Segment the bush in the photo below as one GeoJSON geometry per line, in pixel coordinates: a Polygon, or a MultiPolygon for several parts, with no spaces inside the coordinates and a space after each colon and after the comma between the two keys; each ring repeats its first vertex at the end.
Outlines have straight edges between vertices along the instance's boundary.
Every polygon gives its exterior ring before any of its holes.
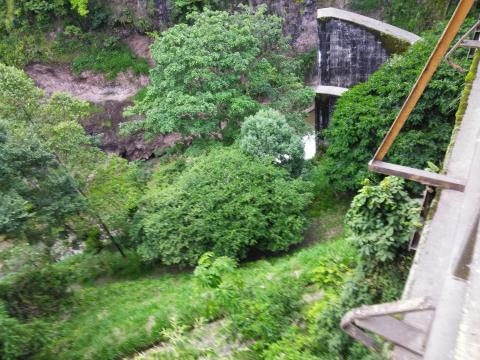
{"type": "Polygon", "coordinates": [[[81,254],[70,257],[54,265],[55,267],[73,274],[71,282],[83,284],[91,284],[101,278],[115,278],[130,279],[137,278],[147,273],[154,268],[153,264],[144,263],[139,255],[131,251],[127,251],[125,259],[117,252],[105,251],[99,254],[81,254]]]}
{"type": "MultiPolygon", "coordinates": [[[[342,191],[359,189],[362,179],[373,176],[368,171],[367,166],[406,98],[430,54],[435,44],[437,37],[432,33],[425,33],[424,39],[411,46],[407,52],[390,60],[366,82],[356,86],[344,94],[337,102],[331,121],[330,128],[324,132],[329,145],[324,164],[330,182],[335,189],[342,191]]],[[[422,169],[426,167],[428,161],[438,164],[442,161],[453,129],[458,101],[463,85],[463,75],[444,63],[439,68],[388,154],[387,158],[390,162],[422,169]]]]}
{"type": "Polygon", "coordinates": [[[326,358],[320,358],[314,355],[311,351],[312,345],[309,341],[309,338],[300,333],[291,332],[293,333],[288,337],[284,337],[280,340],[270,345],[263,353],[262,359],[269,360],[323,360],[326,358]]]}
{"type": "Polygon", "coordinates": [[[247,153],[261,160],[265,160],[275,162],[286,167],[292,172],[299,172],[303,163],[304,151],[302,139],[288,123],[285,117],[278,111],[271,109],[259,110],[255,115],[246,118],[241,129],[240,148],[247,153]]]}
{"type": "Polygon", "coordinates": [[[446,0],[441,0],[421,2],[414,0],[354,0],[350,3],[354,11],[358,11],[370,13],[375,13],[378,17],[380,9],[383,21],[409,31],[416,32],[422,31],[426,29],[430,29],[436,21],[445,19],[456,4],[456,3],[446,0]]]}
{"type": "Polygon", "coordinates": [[[85,70],[91,70],[95,72],[101,72],[105,74],[107,79],[111,80],[115,79],[120,72],[130,70],[136,75],[147,74],[150,69],[146,60],[136,57],[127,46],[116,46],[112,48],[103,48],[99,49],[92,47],[89,51],[89,53],[81,55],[74,59],[72,63],[72,69],[74,73],[78,74],[85,70]]]}
{"type": "Polygon", "coordinates": [[[55,267],[53,264],[38,268],[31,268],[20,273],[12,275],[0,283],[0,297],[5,303],[9,314],[19,319],[28,320],[35,317],[54,314],[60,310],[60,308],[71,300],[71,293],[69,289],[74,274],[68,269],[55,267]]]}
{"type": "Polygon", "coordinates": [[[4,360],[10,360],[23,359],[37,352],[45,342],[45,341],[48,336],[48,330],[46,324],[40,321],[36,321],[29,324],[23,324],[16,319],[9,316],[5,308],[4,304],[0,301],[0,358],[4,360]]]}
{"type": "Polygon", "coordinates": [[[404,189],[404,180],[396,177],[387,177],[377,185],[373,185],[367,180],[362,188],[352,201],[350,209],[346,216],[346,224],[348,237],[357,247],[361,257],[367,261],[377,264],[395,260],[396,256],[404,251],[413,230],[418,221],[419,203],[411,199],[404,189]]]}
{"type": "Polygon", "coordinates": [[[39,267],[25,267],[18,273],[7,276],[0,283],[0,302],[3,300],[10,315],[22,320],[31,320],[38,317],[55,314],[65,306],[71,304],[73,300],[71,288],[73,284],[92,284],[100,278],[110,278],[135,279],[150,272],[154,268],[152,264],[144,262],[136,253],[128,251],[125,258],[118,253],[106,251],[99,254],[81,254],[69,257],[57,263],[43,264],[39,267]]]}
{"type": "Polygon", "coordinates": [[[406,244],[417,220],[419,209],[416,202],[410,198],[404,189],[404,180],[393,177],[387,177],[378,185],[371,185],[368,181],[353,200],[346,217],[347,234],[358,250],[359,255],[357,267],[354,271],[350,280],[343,289],[339,301],[334,302],[319,316],[317,325],[318,331],[317,337],[319,346],[318,352],[322,354],[328,354],[329,358],[356,359],[369,357],[373,359],[380,359],[375,355],[370,355],[367,349],[357,343],[339,329],[339,324],[343,315],[353,308],[364,305],[394,301],[401,296],[403,285],[409,270],[410,258],[407,252],[406,244]]]}
{"type": "Polygon", "coordinates": [[[260,351],[270,344],[278,340],[298,315],[302,302],[302,295],[303,289],[299,281],[290,276],[265,281],[262,285],[254,287],[250,286],[245,288],[238,297],[233,311],[230,315],[231,322],[229,326],[229,330],[232,335],[245,341],[252,340],[256,341],[253,347],[256,351],[260,351]]]}
{"type": "Polygon", "coordinates": [[[316,353],[322,355],[321,358],[350,360],[365,359],[379,360],[385,358],[378,354],[371,354],[369,350],[341,330],[339,325],[342,318],[347,312],[356,307],[398,300],[401,296],[404,282],[409,271],[409,262],[404,258],[402,262],[380,266],[375,269],[370,267],[364,268],[363,264],[359,264],[352,275],[351,279],[344,285],[340,298],[336,301],[331,303],[318,315],[315,335],[316,353]]]}
{"type": "Polygon", "coordinates": [[[152,188],[145,195],[141,209],[136,216],[136,225],[132,236],[137,238],[138,244],[137,250],[145,260],[159,259],[166,264],[181,264],[194,265],[202,254],[208,251],[238,259],[244,258],[250,249],[274,251],[284,250],[303,239],[303,231],[306,225],[304,211],[311,197],[309,183],[300,179],[292,180],[284,170],[257,162],[234,148],[216,150],[206,156],[202,157],[179,177],[177,182],[168,187],[152,188]]]}

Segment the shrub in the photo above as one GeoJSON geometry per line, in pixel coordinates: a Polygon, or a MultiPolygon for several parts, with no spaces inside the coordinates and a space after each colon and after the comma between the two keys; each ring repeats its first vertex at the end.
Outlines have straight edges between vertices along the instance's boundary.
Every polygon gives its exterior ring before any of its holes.
{"type": "Polygon", "coordinates": [[[104,251],[99,254],[81,254],[70,257],[54,265],[64,271],[72,273],[72,282],[83,284],[91,284],[101,278],[112,278],[133,279],[144,275],[154,268],[153,264],[144,263],[139,255],[132,251],[127,251],[125,259],[118,252],[104,251]]]}
{"type": "Polygon", "coordinates": [[[354,11],[358,11],[370,13],[375,13],[379,16],[379,9],[381,9],[381,18],[388,23],[413,32],[417,32],[429,29],[439,20],[445,19],[453,9],[456,4],[450,1],[444,0],[439,0],[432,2],[419,2],[415,0],[354,0],[350,3],[354,11]]]}
{"type": "Polygon", "coordinates": [[[13,360],[22,359],[36,353],[45,342],[45,341],[48,336],[48,330],[45,323],[37,321],[27,324],[23,324],[16,319],[9,316],[5,308],[4,304],[0,301],[0,358],[4,360],[13,360]]]}
{"type": "Polygon", "coordinates": [[[377,185],[371,185],[368,181],[353,200],[346,217],[347,234],[358,250],[359,255],[357,267],[354,271],[350,280],[344,288],[338,302],[334,302],[324,311],[320,315],[317,323],[318,333],[317,337],[319,346],[318,353],[327,354],[332,358],[353,359],[364,358],[371,355],[373,360],[381,358],[369,354],[368,350],[358,344],[339,329],[339,324],[343,315],[353,308],[363,305],[394,301],[400,297],[405,279],[408,273],[410,257],[408,256],[406,244],[417,220],[419,209],[416,202],[409,197],[404,188],[404,180],[393,177],[387,177],[377,185]]]}
{"type": "Polygon", "coordinates": [[[212,9],[216,10],[225,9],[229,2],[224,0],[171,0],[172,10],[171,8],[172,13],[171,17],[176,20],[184,20],[185,16],[189,13],[196,11],[201,11],[206,8],[212,9]]]}
{"type": "Polygon", "coordinates": [[[278,111],[271,109],[259,110],[255,115],[246,118],[241,129],[240,148],[247,153],[261,160],[265,160],[275,162],[286,167],[292,172],[297,172],[301,169],[304,153],[302,139],[288,123],[285,117],[278,111]]]}
{"type": "Polygon", "coordinates": [[[116,46],[112,48],[103,48],[99,49],[92,47],[89,51],[89,53],[81,55],[74,59],[72,63],[72,69],[74,73],[78,74],[85,70],[91,70],[95,72],[101,72],[105,74],[107,79],[114,80],[120,72],[130,70],[136,75],[147,74],[150,69],[146,60],[136,57],[127,46],[116,46]]]}
{"type": "Polygon", "coordinates": [[[20,273],[12,275],[0,283],[0,297],[5,303],[8,311],[11,315],[23,320],[27,320],[40,316],[49,315],[55,313],[65,304],[71,300],[69,288],[73,275],[69,269],[55,267],[54,265],[48,265],[40,268],[31,268],[20,273]]]}
{"type": "Polygon", "coordinates": [[[253,347],[257,351],[261,350],[269,344],[277,341],[295,318],[302,304],[301,297],[303,290],[301,284],[292,277],[285,276],[284,278],[268,280],[259,286],[249,286],[242,290],[241,294],[237,299],[237,303],[233,311],[230,315],[231,322],[229,328],[230,333],[244,340],[255,340],[253,347]]]}
{"type": "MultiPolygon", "coordinates": [[[[356,86],[344,94],[337,102],[331,121],[330,128],[324,132],[329,145],[324,164],[330,182],[335,189],[342,191],[359,189],[362,179],[373,175],[368,172],[367,165],[393,121],[435,45],[437,37],[432,33],[425,33],[424,39],[411,46],[407,52],[390,60],[366,82],[356,86]]],[[[420,168],[426,167],[428,162],[441,163],[453,129],[455,114],[463,82],[463,75],[444,63],[439,68],[412,114],[388,154],[388,161],[398,164],[420,168]]]]}
{"type": "Polygon", "coordinates": [[[314,355],[311,351],[311,345],[313,345],[309,343],[309,338],[303,335],[298,333],[294,333],[289,337],[285,337],[269,346],[268,349],[263,352],[263,359],[268,360],[321,360],[320,358],[314,355]]]}
{"type": "Polygon", "coordinates": [[[316,326],[316,353],[328,359],[344,359],[348,360],[365,359],[379,360],[385,358],[378,354],[373,354],[367,349],[341,330],[339,325],[343,316],[352,309],[359,306],[394,301],[399,299],[402,293],[404,282],[408,273],[408,260],[399,263],[384,265],[374,269],[370,267],[364,269],[363,264],[359,264],[349,280],[344,286],[341,295],[338,300],[331,303],[318,315],[316,326]]]}
{"type": "Polygon", "coordinates": [[[234,148],[216,150],[201,158],[189,169],[184,172],[172,186],[150,189],[145,195],[141,209],[136,216],[136,225],[132,236],[137,238],[138,244],[137,250],[145,260],[159,259],[166,264],[185,264],[194,265],[203,253],[211,251],[220,256],[228,256],[238,259],[244,258],[250,249],[274,251],[285,250],[291,245],[302,241],[306,220],[303,212],[311,197],[309,183],[300,179],[292,180],[285,171],[274,166],[259,163],[234,148]]]}
{"type": "Polygon", "coordinates": [[[417,201],[411,199],[404,189],[404,180],[396,177],[386,177],[377,185],[373,185],[367,180],[362,188],[352,201],[350,209],[346,216],[346,227],[349,238],[357,247],[361,257],[367,261],[381,263],[394,260],[398,254],[403,252],[418,219],[419,205],[417,201]]]}
{"type": "Polygon", "coordinates": [[[195,277],[202,287],[215,289],[219,287],[223,281],[226,274],[233,273],[237,266],[236,260],[224,256],[216,258],[214,253],[208,252],[201,256],[195,269],[194,273],[195,277]]]}

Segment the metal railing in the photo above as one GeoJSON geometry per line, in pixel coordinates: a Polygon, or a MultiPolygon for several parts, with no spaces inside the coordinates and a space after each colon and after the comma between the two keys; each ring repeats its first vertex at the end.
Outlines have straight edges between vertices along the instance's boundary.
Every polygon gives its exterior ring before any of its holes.
{"type": "Polygon", "coordinates": [[[464,22],[474,3],[474,0],[461,0],[448,24],[415,84],[397,116],[369,164],[369,170],[388,175],[393,175],[402,177],[419,182],[426,185],[438,186],[455,190],[463,191],[465,187],[465,181],[461,179],[456,179],[446,175],[436,174],[426,171],[384,162],[383,160],[424,92],[434,74],[447,53],[449,47],[455,38],[464,22]]]}

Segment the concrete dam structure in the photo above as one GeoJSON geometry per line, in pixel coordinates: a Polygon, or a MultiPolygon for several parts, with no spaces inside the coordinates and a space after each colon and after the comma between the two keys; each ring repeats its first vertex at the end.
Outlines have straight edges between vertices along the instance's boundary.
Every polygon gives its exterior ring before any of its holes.
{"type": "Polygon", "coordinates": [[[317,136],[317,141],[322,139],[322,130],[328,126],[329,120],[334,108],[337,97],[350,88],[357,84],[365,81],[393,54],[403,52],[412,44],[421,39],[419,36],[399,28],[374,19],[351,12],[334,8],[324,8],[317,11],[319,43],[317,61],[316,78],[314,87],[317,94],[315,108],[315,129],[317,136]]]}

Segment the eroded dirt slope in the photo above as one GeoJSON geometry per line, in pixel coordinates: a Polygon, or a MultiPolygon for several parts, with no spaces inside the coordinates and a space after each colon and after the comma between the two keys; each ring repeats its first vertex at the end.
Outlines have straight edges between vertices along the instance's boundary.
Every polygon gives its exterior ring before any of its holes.
{"type": "MultiPolygon", "coordinates": [[[[145,141],[141,134],[124,137],[120,136],[118,131],[120,123],[127,121],[123,116],[123,109],[132,104],[131,98],[143,87],[148,84],[148,75],[136,76],[130,73],[122,73],[113,81],[107,80],[104,75],[86,71],[77,76],[72,73],[67,65],[55,64],[42,64],[36,63],[28,65],[25,70],[38,86],[43,89],[49,94],[56,92],[65,92],[80,99],[90,102],[103,109],[84,122],[84,127],[89,134],[102,135],[101,147],[107,151],[116,153],[133,160],[150,158],[155,151],[161,151],[175,143],[181,137],[177,134],[171,134],[159,136],[150,142],[145,141]]],[[[137,50],[145,52],[144,47],[137,50]]]]}

